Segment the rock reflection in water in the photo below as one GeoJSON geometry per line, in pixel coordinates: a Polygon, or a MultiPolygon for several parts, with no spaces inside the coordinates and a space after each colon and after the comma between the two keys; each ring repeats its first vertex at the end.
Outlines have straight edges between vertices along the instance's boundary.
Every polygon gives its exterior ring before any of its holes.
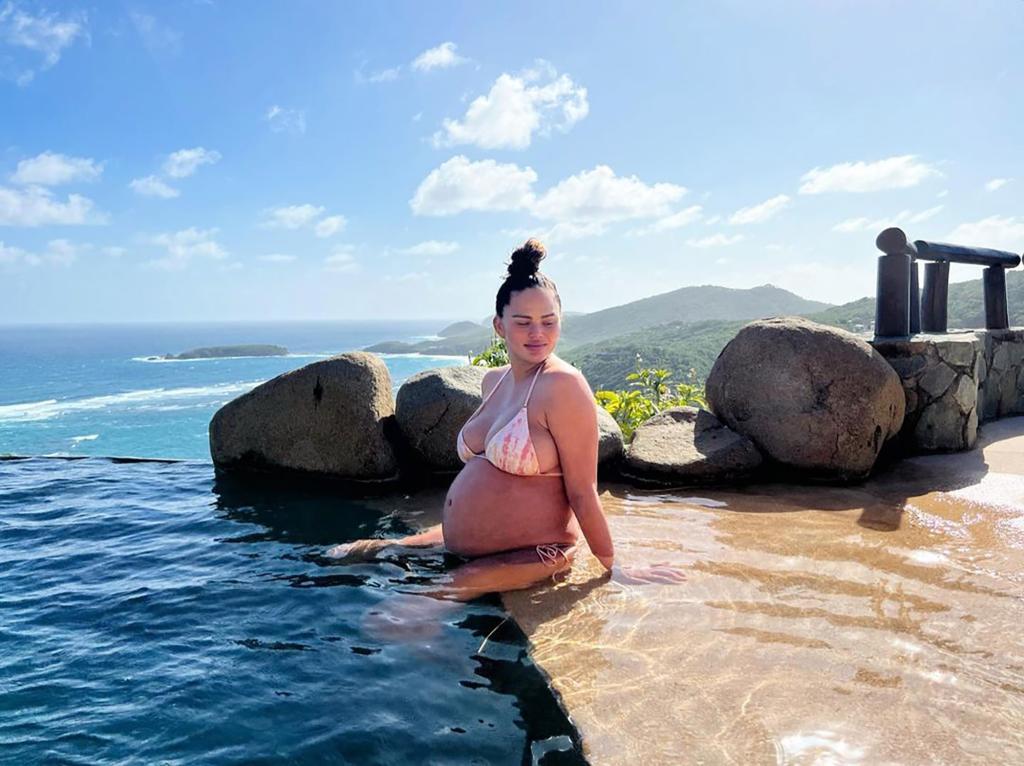
{"type": "Polygon", "coordinates": [[[1024,759],[1024,653],[1018,625],[1024,620],[1024,417],[986,425],[982,450],[909,459],[858,487],[761,485],[734,490],[646,494],[614,486],[602,495],[622,563],[672,562],[686,567],[687,581],[674,585],[629,585],[601,577],[596,562],[583,555],[569,579],[504,598],[531,641],[536,662],[548,673],[578,725],[593,763],[904,763],[1016,762],[1024,759]]]}

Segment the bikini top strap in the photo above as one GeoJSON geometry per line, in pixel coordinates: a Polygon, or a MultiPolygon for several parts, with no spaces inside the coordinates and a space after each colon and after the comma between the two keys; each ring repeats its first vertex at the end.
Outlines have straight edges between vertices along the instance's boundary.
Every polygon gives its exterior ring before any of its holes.
{"type": "Polygon", "coordinates": [[[540,373],[545,365],[546,364],[546,360],[540,364],[534,377],[524,402],[523,407],[527,406],[535,386],[539,377],[540,373]]]}
{"type": "Polygon", "coordinates": [[[466,424],[481,411],[487,402],[500,386],[503,381],[511,371],[511,365],[509,369],[501,376],[496,384],[492,388],[487,395],[483,397],[481,402],[471,416],[467,419],[466,424]]]}

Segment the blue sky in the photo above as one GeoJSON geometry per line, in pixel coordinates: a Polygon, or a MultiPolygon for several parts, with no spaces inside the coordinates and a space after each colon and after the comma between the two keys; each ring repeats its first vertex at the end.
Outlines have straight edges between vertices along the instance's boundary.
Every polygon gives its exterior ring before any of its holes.
{"type": "MultiPolygon", "coordinates": [[[[505,256],[529,235],[540,236],[550,247],[546,271],[558,282],[566,309],[590,311],[686,285],[778,285],[810,298],[842,303],[873,292],[876,232],[897,223],[913,237],[1024,251],[1023,72],[1019,51],[1024,1],[935,1],[432,3],[225,2],[51,3],[0,0],[0,323],[243,319],[482,318],[490,310],[505,256]]],[[[981,276],[962,269],[953,278],[981,276]]]]}

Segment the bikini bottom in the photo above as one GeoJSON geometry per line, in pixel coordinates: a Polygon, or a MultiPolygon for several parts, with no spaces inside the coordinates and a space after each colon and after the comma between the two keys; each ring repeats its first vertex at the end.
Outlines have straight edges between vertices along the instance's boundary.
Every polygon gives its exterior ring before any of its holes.
{"type": "MultiPolygon", "coordinates": [[[[533,546],[536,554],[541,563],[550,568],[555,568],[564,563],[569,563],[577,547],[576,543],[551,543],[533,546]]],[[[449,551],[444,551],[444,564],[446,569],[451,569],[484,557],[471,557],[453,553],[449,551]]]]}

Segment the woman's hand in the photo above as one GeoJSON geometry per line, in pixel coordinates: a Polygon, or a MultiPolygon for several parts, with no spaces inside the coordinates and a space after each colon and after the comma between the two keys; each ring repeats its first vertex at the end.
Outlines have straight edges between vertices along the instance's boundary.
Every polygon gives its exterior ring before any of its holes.
{"type": "Polygon", "coordinates": [[[611,581],[623,584],[679,584],[686,580],[685,568],[680,565],[663,562],[646,565],[628,565],[624,567],[617,567],[611,570],[611,581]]]}

